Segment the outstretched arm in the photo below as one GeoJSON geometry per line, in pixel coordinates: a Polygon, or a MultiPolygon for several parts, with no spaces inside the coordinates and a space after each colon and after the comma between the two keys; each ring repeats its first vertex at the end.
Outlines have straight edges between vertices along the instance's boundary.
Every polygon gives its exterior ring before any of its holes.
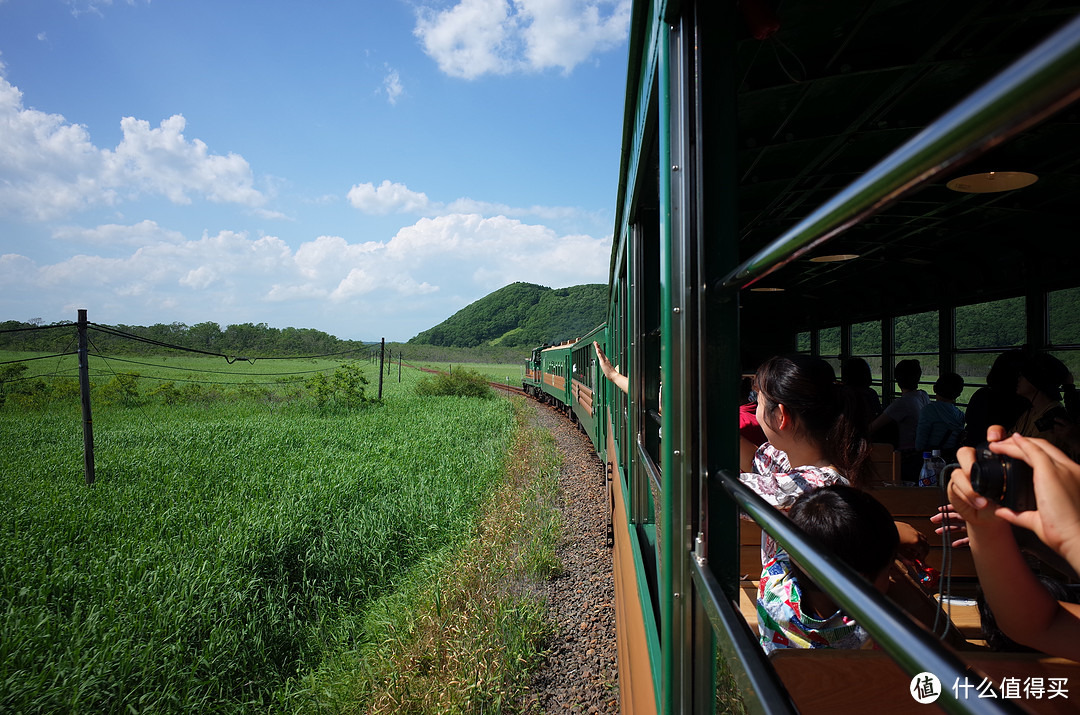
{"type": "Polygon", "coordinates": [[[604,353],[598,342],[594,341],[593,345],[602,371],[606,378],[610,381],[624,393],[628,393],[628,377],[618,372],[604,353]]]}

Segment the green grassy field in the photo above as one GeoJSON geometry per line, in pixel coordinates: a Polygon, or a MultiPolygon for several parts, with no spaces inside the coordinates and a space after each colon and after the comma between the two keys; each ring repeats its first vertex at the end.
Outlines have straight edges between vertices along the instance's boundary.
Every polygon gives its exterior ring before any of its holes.
{"type": "MultiPolygon", "coordinates": [[[[314,402],[308,376],[275,374],[335,368],[336,363],[265,361],[230,366],[205,358],[138,359],[143,365],[95,365],[94,422],[97,483],[87,488],[82,474],[82,437],[77,397],[71,391],[40,388],[49,400],[18,402],[10,394],[0,410],[0,540],[0,591],[5,609],[0,624],[0,712],[246,712],[272,709],[295,680],[336,654],[356,651],[370,636],[365,627],[367,605],[393,591],[415,566],[464,537],[482,501],[500,478],[514,427],[513,408],[509,401],[415,396],[416,370],[385,377],[383,403],[352,407],[314,402]],[[138,371],[136,408],[102,398],[102,390],[125,370],[138,371]],[[167,403],[147,396],[164,380],[201,385],[200,398],[167,403]]],[[[61,374],[75,365],[66,358],[29,362],[34,375],[61,374]]],[[[379,379],[371,365],[363,365],[371,396],[379,379]]],[[[27,380],[4,385],[6,391],[35,384],[27,380]]]]}
{"type": "Polygon", "coordinates": [[[485,376],[491,381],[520,387],[523,371],[523,364],[502,364],[468,363],[425,362],[417,363],[418,367],[450,372],[460,369],[467,369],[485,376]]]}

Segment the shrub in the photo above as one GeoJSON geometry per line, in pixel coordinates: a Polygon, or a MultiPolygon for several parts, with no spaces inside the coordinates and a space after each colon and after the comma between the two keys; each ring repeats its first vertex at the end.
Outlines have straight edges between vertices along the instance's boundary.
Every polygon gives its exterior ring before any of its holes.
{"type": "Polygon", "coordinates": [[[460,369],[452,373],[443,373],[423,378],[417,385],[416,390],[417,394],[427,396],[446,396],[477,397],[486,399],[494,397],[494,393],[485,377],[474,371],[466,369],[460,369]]]}
{"type": "Polygon", "coordinates": [[[342,364],[328,378],[325,373],[318,373],[308,380],[307,385],[319,407],[323,408],[330,404],[349,409],[354,409],[359,407],[369,400],[365,395],[364,386],[369,383],[364,376],[360,367],[354,364],[342,364]]]}
{"type": "Polygon", "coordinates": [[[138,406],[142,400],[139,385],[140,372],[122,372],[114,374],[114,378],[98,389],[98,397],[106,404],[126,406],[138,406]]]}

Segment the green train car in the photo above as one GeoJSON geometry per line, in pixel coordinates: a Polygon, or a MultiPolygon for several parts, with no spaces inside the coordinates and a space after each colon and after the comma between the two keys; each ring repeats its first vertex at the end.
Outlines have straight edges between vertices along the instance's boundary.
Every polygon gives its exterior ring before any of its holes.
{"type": "Polygon", "coordinates": [[[573,414],[570,409],[571,397],[571,371],[572,367],[571,354],[574,342],[568,342],[547,347],[540,350],[540,379],[541,400],[550,404],[569,416],[573,414]]]}
{"type": "MultiPolygon", "coordinates": [[[[820,355],[836,367],[848,357],[864,357],[875,370],[875,389],[886,404],[896,396],[892,367],[900,358],[922,359],[926,377],[957,370],[978,386],[995,354],[1020,345],[1053,352],[1080,375],[1080,333],[1073,308],[1080,299],[1080,123],[1074,101],[1080,94],[1080,7],[1076,2],[895,0],[772,1],[634,0],[605,338],[606,353],[630,380],[627,394],[600,378],[590,386],[596,437],[611,478],[620,701],[622,713],[801,712],[1064,712],[1074,707],[1080,664],[1039,654],[953,650],[824,552],[738,480],[739,378],[768,356],[792,351],[820,355]],[[878,649],[871,651],[794,650],[767,657],[758,642],[753,598],[762,530],[783,545],[818,586],[870,633],[878,649]],[[1074,690],[1063,699],[1024,697],[1010,682],[1066,682],[1074,690]],[[939,683],[936,692],[921,691],[927,673],[939,683]]],[[[942,493],[884,485],[877,493],[897,517],[902,501],[916,503],[909,522],[927,535],[938,568],[954,557],[951,584],[973,587],[975,574],[961,549],[950,553],[926,520],[942,493]]],[[[587,378],[585,340],[542,351],[546,375],[587,378]]],[[[572,387],[563,382],[542,387],[547,395],[573,406],[572,387]]]]}
{"type": "Polygon", "coordinates": [[[577,340],[571,348],[571,371],[570,408],[575,420],[587,435],[599,453],[603,453],[604,435],[602,431],[605,422],[600,418],[604,409],[604,392],[598,388],[603,378],[596,356],[593,342],[599,343],[602,349],[606,349],[606,324],[602,324],[577,340]]]}

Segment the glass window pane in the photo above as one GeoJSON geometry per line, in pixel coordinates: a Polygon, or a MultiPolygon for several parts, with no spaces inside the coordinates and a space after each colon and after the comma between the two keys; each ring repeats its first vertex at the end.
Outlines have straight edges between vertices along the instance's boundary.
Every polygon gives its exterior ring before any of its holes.
{"type": "Polygon", "coordinates": [[[802,353],[809,353],[811,349],[811,335],[809,331],[798,333],[796,337],[796,351],[802,353]]]}
{"type": "Polygon", "coordinates": [[[894,351],[898,356],[907,354],[928,353],[938,352],[938,313],[934,311],[924,313],[900,316],[894,319],[895,338],[894,343],[894,351]]]}
{"type": "Polygon", "coordinates": [[[852,335],[852,355],[880,355],[882,344],[882,326],[880,321],[871,321],[852,325],[851,331],[852,335]]]}
{"type": "Polygon", "coordinates": [[[841,330],[839,326],[836,327],[823,329],[819,331],[819,354],[823,356],[837,356],[840,354],[841,330]]]}
{"type": "Polygon", "coordinates": [[[1052,345],[1073,345],[1080,344],[1080,287],[1052,292],[1048,294],[1049,328],[1049,339],[1052,345]]]}
{"type": "Polygon", "coordinates": [[[1009,299],[957,307],[956,312],[956,345],[959,349],[982,348],[1001,348],[1022,346],[1026,339],[1026,327],[1024,298],[1018,297],[1009,299]]]}

